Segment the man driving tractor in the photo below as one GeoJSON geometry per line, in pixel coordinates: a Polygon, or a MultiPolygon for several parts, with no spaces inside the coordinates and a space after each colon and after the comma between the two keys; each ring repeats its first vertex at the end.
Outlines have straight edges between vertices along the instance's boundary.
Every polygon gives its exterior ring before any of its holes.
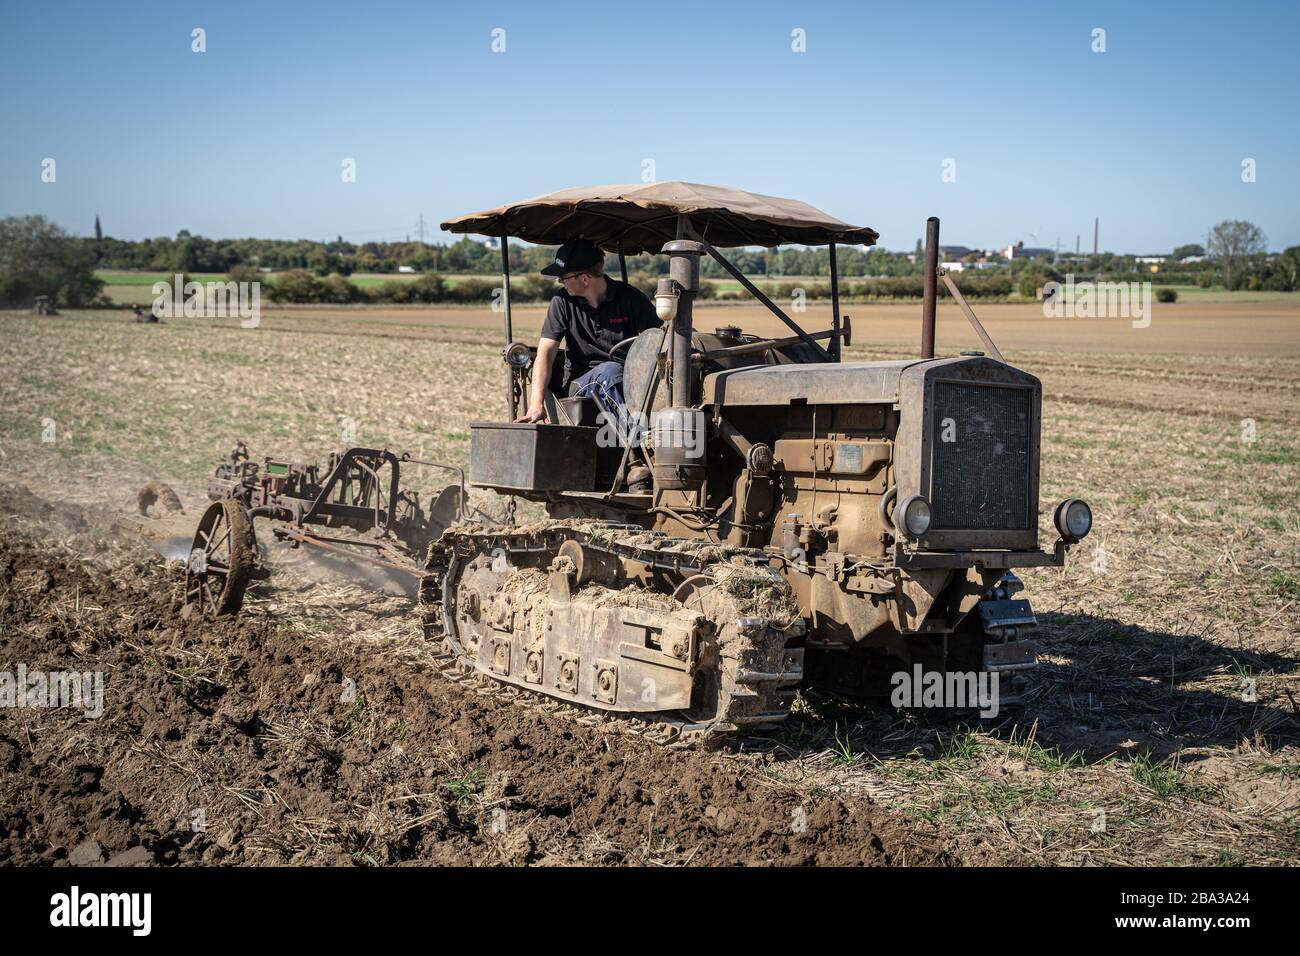
{"type": "Polygon", "coordinates": [[[560,340],[565,342],[567,367],[565,376],[570,396],[592,397],[607,415],[618,416],[624,404],[622,389],[622,362],[611,360],[610,351],[620,342],[662,325],[649,298],[628,283],[604,276],[604,254],[592,241],[580,238],[565,243],[557,250],[555,261],[540,271],[559,280],[563,290],[552,298],[541,332],[532,374],[531,391],[527,411],[518,422],[546,421],[545,396],[560,340]]]}

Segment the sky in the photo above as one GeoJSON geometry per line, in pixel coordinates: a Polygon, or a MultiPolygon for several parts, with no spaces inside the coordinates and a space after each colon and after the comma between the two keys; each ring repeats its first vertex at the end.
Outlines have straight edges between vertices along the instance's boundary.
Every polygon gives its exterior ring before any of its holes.
{"type": "Polygon", "coordinates": [[[1262,227],[1272,250],[1300,244],[1299,3],[912,3],[850,2],[651,4],[223,2],[0,2],[0,216],[41,213],[75,234],[89,234],[98,213],[106,234],[131,240],[188,231],[209,236],[389,241],[415,237],[423,214],[427,240],[452,241],[437,224],[453,216],[572,186],[660,179],[712,183],[803,200],[855,225],[873,226],[885,248],[911,250],[930,215],[941,217],[943,243],[995,249],[1011,243],[1089,251],[1096,216],[1103,250],[1155,255],[1203,238],[1222,219],[1247,219],[1262,227]],[[203,29],[207,52],[194,52],[193,30],[203,29]],[[54,159],[54,182],[42,181],[46,159],[54,159]],[[355,181],[344,182],[344,160],[355,162],[355,181]],[[1244,161],[1253,160],[1254,182],[1243,182],[1244,161]]]}

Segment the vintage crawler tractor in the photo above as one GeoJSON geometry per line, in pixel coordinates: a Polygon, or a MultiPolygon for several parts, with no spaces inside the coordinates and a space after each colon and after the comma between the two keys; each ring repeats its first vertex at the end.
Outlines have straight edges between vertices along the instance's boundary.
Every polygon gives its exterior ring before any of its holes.
{"type": "MultiPolygon", "coordinates": [[[[1058,537],[1050,551],[1039,548],[1039,443],[1041,387],[1037,377],[1008,365],[938,262],[938,219],[928,220],[920,357],[901,361],[842,361],[852,330],[839,305],[836,245],[875,243],[875,231],[849,225],[803,203],[698,184],[662,183],[567,190],[455,219],[442,228],[500,239],[505,288],[505,399],[502,420],[471,423],[470,486],[543,504],[549,520],[520,525],[509,506],[505,522],[458,520],[428,547],[420,589],[427,636],[441,642],[458,672],[649,723],[676,738],[746,734],[779,726],[801,687],[857,698],[885,697],[897,672],[1016,672],[1035,666],[1034,618],[1014,569],[1063,564],[1067,549],[1090,532],[1091,512],[1081,499],[1061,501],[1052,518],[1058,537]],[[568,398],[562,360],[553,367],[546,423],[515,423],[528,392],[535,349],[514,339],[509,298],[508,239],[550,245],[583,236],[619,258],[626,279],[626,255],[658,252],[669,260],[654,299],[663,326],[617,344],[612,357],[623,361],[627,414],[612,422],[587,398],[568,398]],[[789,244],[828,245],[832,301],[830,329],[806,332],[730,262],[722,248],[789,244]],[[695,328],[694,304],[707,255],[789,328],[789,336],[764,339],[729,326],[710,332],[695,328]],[[942,279],[985,344],[985,351],[935,357],[937,284],[942,279]],[[634,457],[651,466],[652,492],[627,491],[626,476],[634,457]]],[[[222,500],[291,520],[288,538],[321,514],[269,493],[255,500],[226,494],[222,500]]],[[[395,489],[367,521],[399,525],[400,494],[395,489]]]]}

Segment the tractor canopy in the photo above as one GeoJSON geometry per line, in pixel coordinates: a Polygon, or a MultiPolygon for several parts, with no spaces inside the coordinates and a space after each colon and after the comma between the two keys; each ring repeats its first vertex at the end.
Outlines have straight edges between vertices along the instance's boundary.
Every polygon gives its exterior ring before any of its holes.
{"type": "Polygon", "coordinates": [[[514,237],[540,245],[557,245],[574,238],[588,238],[606,251],[635,255],[641,252],[658,253],[665,242],[678,238],[679,217],[687,217],[692,231],[714,247],[849,244],[874,244],[879,236],[874,229],[847,224],[804,202],[711,185],[676,181],[572,188],[458,217],[440,225],[445,232],[514,237]]]}

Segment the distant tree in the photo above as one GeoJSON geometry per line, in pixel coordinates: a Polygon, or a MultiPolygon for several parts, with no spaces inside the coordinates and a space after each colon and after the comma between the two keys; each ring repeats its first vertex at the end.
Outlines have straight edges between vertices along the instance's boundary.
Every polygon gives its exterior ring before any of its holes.
{"type": "Polygon", "coordinates": [[[1048,281],[1062,282],[1065,278],[1060,272],[1045,263],[1044,259],[1036,259],[1030,267],[1021,270],[1016,276],[1016,289],[1023,298],[1036,298],[1039,292],[1048,281]]]}
{"type": "Polygon", "coordinates": [[[1171,257],[1175,262],[1191,256],[1205,256],[1205,248],[1199,244],[1191,243],[1193,244],[1185,244],[1175,248],[1172,253],[1171,257]]]}
{"type": "Polygon", "coordinates": [[[76,307],[91,304],[100,294],[104,283],[94,275],[94,254],[82,240],[71,236],[43,216],[8,217],[0,221],[0,305],[29,307],[38,295],[49,295],[54,303],[76,307]]]}
{"type": "Polygon", "coordinates": [[[337,253],[329,251],[323,246],[317,246],[307,257],[308,265],[317,276],[323,277],[339,271],[340,258],[337,253]]]}
{"type": "Polygon", "coordinates": [[[203,271],[200,253],[196,240],[191,238],[187,232],[183,240],[179,234],[172,263],[172,268],[177,271],[185,273],[203,271]]]}
{"type": "Polygon", "coordinates": [[[98,214],[96,214],[93,232],[96,241],[102,241],[103,235],[100,220],[98,214]]]}
{"type": "Polygon", "coordinates": [[[1242,284],[1245,276],[1247,261],[1265,251],[1267,238],[1256,224],[1240,220],[1226,220],[1214,226],[1209,235],[1208,244],[1209,255],[1215,260],[1222,272],[1224,286],[1229,289],[1238,289],[1242,284]]]}
{"type": "Polygon", "coordinates": [[[335,303],[346,303],[357,301],[362,295],[361,290],[342,275],[335,273],[326,277],[320,286],[320,301],[335,303]]]}
{"type": "Polygon", "coordinates": [[[1279,257],[1277,266],[1282,279],[1281,285],[1284,291],[1295,291],[1300,288],[1300,246],[1293,246],[1287,248],[1279,257]]]}
{"type": "Polygon", "coordinates": [[[245,282],[251,283],[260,281],[263,278],[256,268],[246,265],[235,265],[229,270],[228,279],[236,283],[245,282]]]}
{"type": "Polygon", "coordinates": [[[305,269],[294,269],[277,274],[270,288],[271,298],[278,302],[307,303],[320,301],[322,289],[320,281],[305,269]]]}

